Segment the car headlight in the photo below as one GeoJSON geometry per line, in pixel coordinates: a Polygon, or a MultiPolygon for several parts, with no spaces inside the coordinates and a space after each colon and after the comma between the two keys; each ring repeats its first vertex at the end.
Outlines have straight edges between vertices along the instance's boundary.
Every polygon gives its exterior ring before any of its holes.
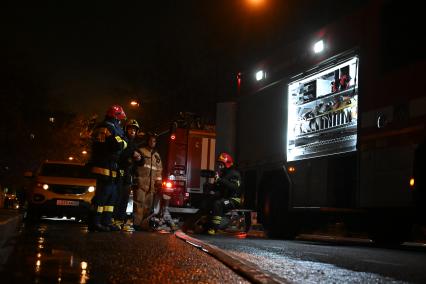
{"type": "Polygon", "coordinates": [[[91,186],[88,188],[88,192],[94,192],[95,191],[95,187],[93,186],[91,186]]]}

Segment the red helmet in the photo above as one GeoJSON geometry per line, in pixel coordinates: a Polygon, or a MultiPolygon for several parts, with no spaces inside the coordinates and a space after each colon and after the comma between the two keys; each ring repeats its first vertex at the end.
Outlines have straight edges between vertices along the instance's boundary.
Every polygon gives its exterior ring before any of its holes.
{"type": "Polygon", "coordinates": [[[106,115],[107,117],[114,118],[120,120],[126,119],[126,115],[122,107],[118,105],[113,105],[107,110],[106,115]]]}
{"type": "Polygon", "coordinates": [[[217,159],[217,162],[220,162],[224,164],[226,168],[230,168],[233,164],[234,162],[232,156],[227,153],[224,152],[220,154],[217,159]]]}

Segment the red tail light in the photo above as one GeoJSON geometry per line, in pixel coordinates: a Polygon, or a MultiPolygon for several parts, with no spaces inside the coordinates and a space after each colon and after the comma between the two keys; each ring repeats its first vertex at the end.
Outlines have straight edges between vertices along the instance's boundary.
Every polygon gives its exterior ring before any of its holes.
{"type": "Polygon", "coordinates": [[[175,187],[175,185],[174,181],[170,180],[164,180],[162,183],[162,188],[167,191],[173,191],[175,187]]]}
{"type": "Polygon", "coordinates": [[[164,181],[163,184],[164,187],[167,188],[172,188],[172,182],[168,181],[164,181]]]}

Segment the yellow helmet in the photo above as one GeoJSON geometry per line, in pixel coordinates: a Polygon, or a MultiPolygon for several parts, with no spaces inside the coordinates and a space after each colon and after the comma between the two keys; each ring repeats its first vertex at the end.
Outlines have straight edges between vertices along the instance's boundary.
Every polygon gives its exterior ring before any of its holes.
{"type": "Polygon", "coordinates": [[[129,119],[126,124],[126,126],[125,124],[126,131],[129,126],[135,127],[138,131],[140,128],[140,127],[136,119],[129,119]]]}

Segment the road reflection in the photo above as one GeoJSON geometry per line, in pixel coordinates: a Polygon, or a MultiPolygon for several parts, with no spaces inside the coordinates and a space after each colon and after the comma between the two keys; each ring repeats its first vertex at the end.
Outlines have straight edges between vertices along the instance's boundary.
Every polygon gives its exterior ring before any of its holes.
{"type": "Polygon", "coordinates": [[[88,232],[86,224],[75,221],[57,219],[53,220],[43,219],[39,224],[26,223],[18,240],[15,249],[6,266],[8,271],[2,274],[1,283],[173,283],[177,282],[184,283],[246,283],[244,279],[215,259],[180,240],[170,233],[148,232],[138,232],[128,233],[120,232],[96,233],[88,232]]]}
{"type": "MultiPolygon", "coordinates": [[[[87,260],[82,259],[73,252],[64,248],[57,249],[57,244],[49,243],[49,238],[45,236],[48,228],[47,224],[39,224],[36,230],[38,236],[35,238],[36,242],[34,245],[34,254],[29,254],[27,261],[35,263],[34,270],[34,283],[56,282],[59,283],[87,283],[90,278],[89,267],[87,260]]],[[[53,220],[49,219],[50,221],[61,222],[67,222],[74,221],[69,219],[57,219],[53,220]]],[[[85,227],[81,228],[81,232],[86,232],[85,227]]]]}

